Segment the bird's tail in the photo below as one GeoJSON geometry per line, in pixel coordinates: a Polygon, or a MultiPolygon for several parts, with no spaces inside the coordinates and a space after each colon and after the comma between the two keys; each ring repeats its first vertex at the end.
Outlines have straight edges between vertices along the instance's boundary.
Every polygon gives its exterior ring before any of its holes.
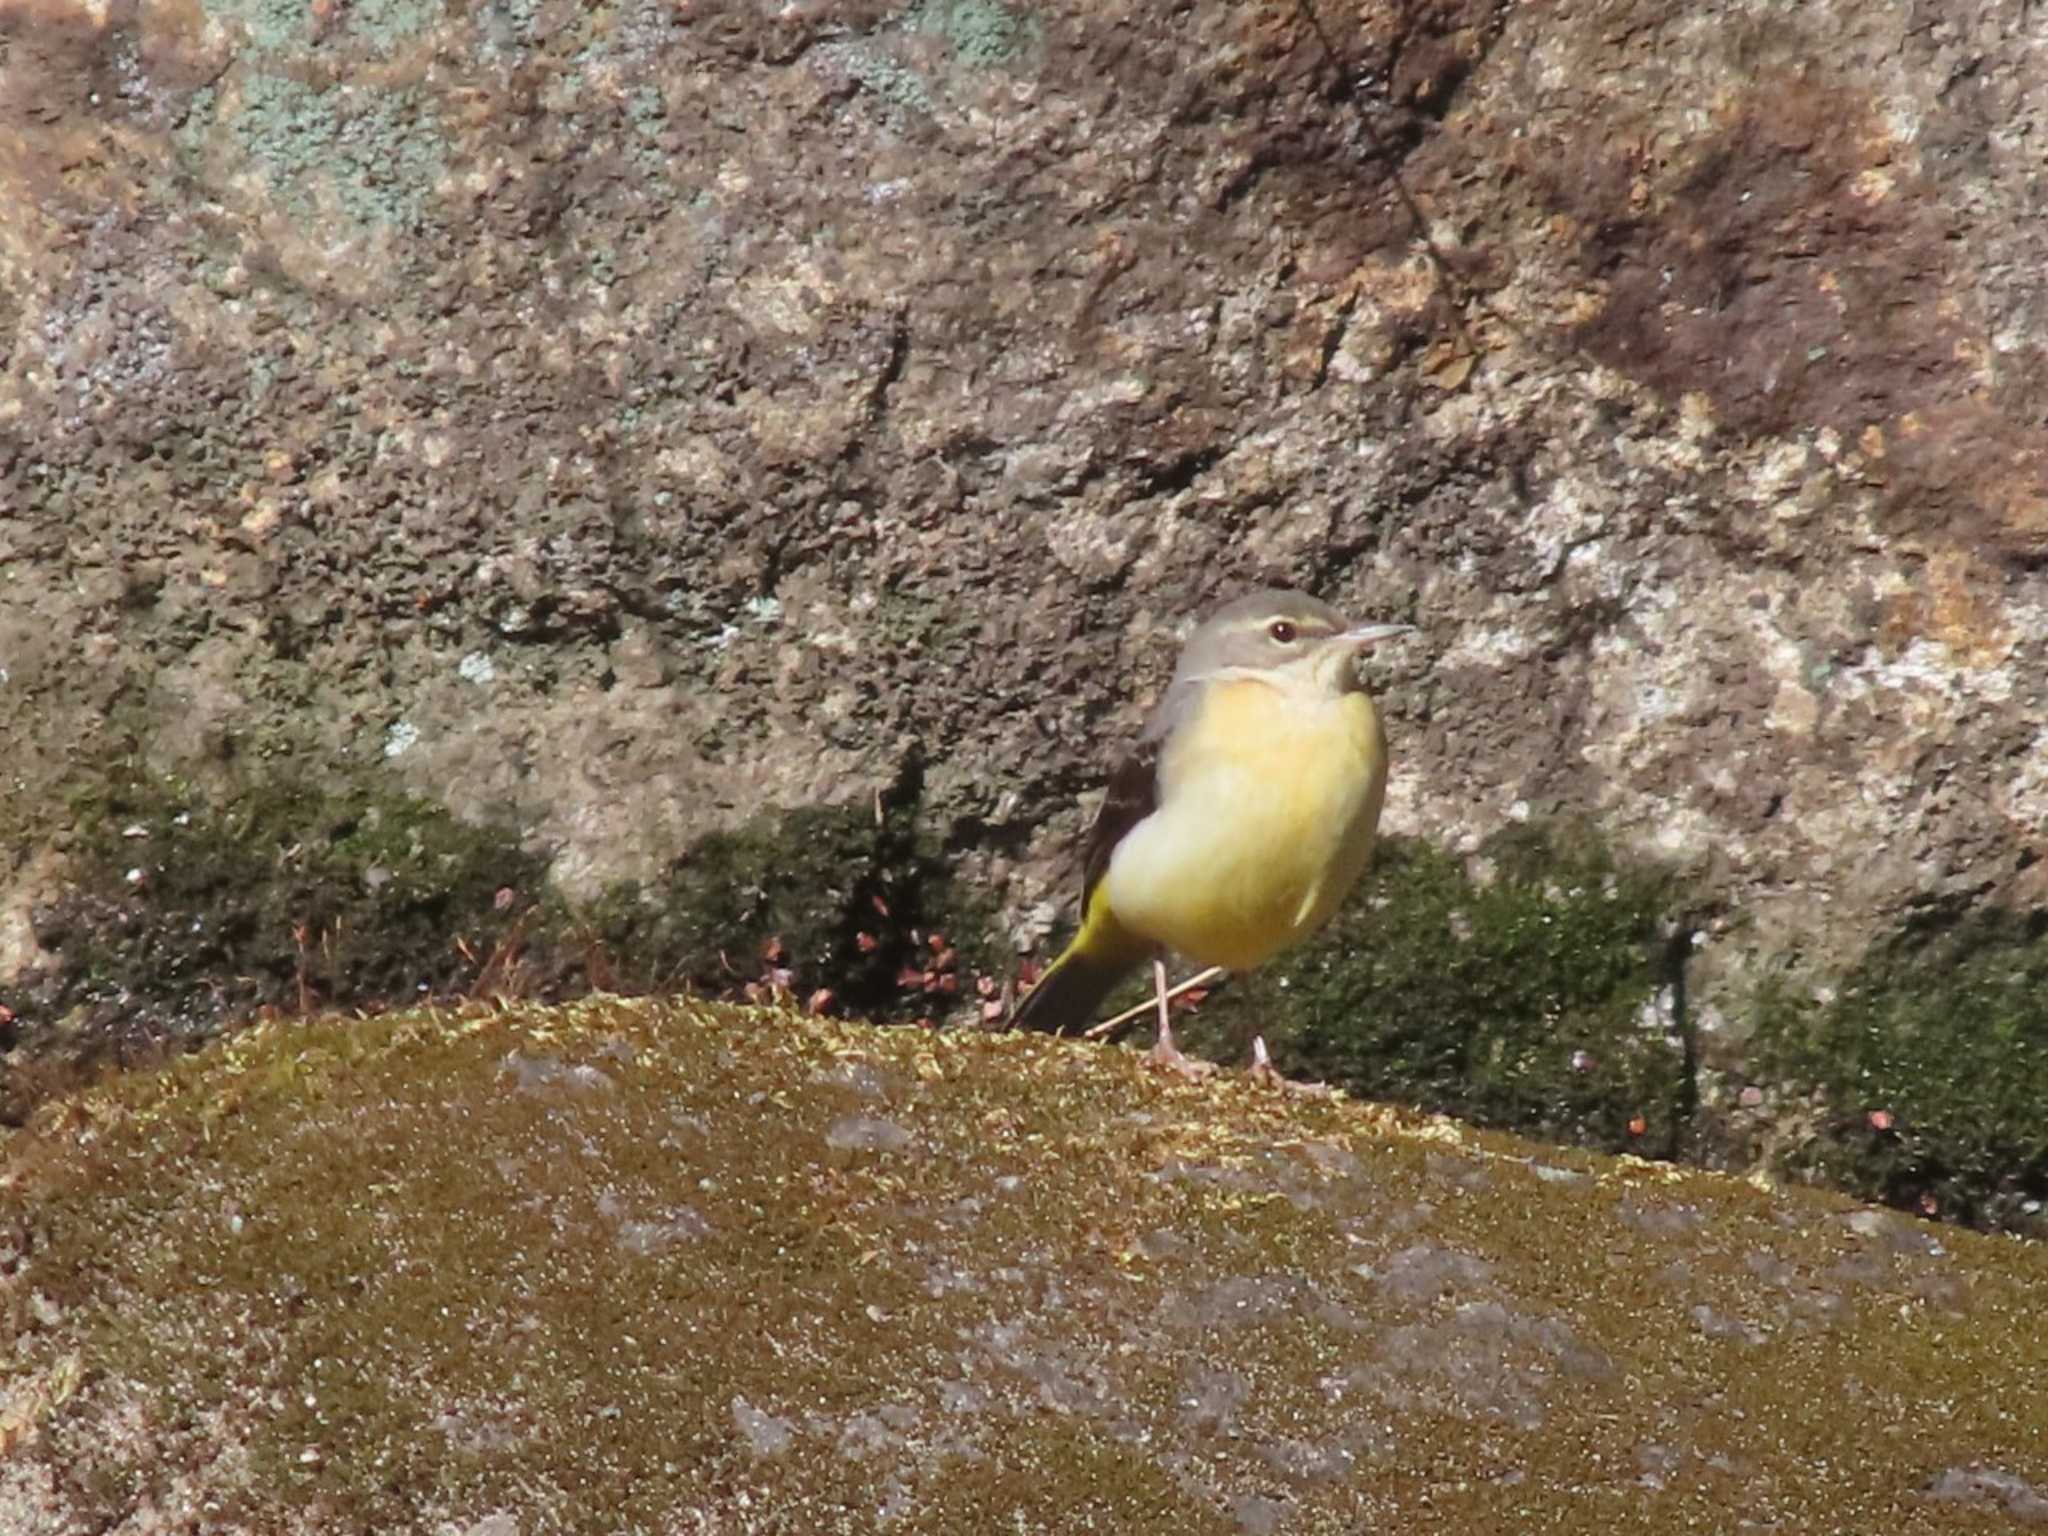
{"type": "Polygon", "coordinates": [[[1110,913],[1099,890],[1079,933],[1018,1004],[1010,1017],[1011,1027],[1061,1033],[1088,1025],[1105,998],[1146,954],[1146,946],[1125,931],[1110,913]]]}

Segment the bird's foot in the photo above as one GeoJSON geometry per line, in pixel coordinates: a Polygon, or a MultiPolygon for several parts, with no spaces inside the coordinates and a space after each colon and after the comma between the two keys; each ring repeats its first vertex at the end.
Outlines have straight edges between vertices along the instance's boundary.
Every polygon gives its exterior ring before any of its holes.
{"type": "Polygon", "coordinates": [[[1214,1063],[1185,1055],[1174,1042],[1170,1034],[1162,1035],[1146,1058],[1154,1066],[1170,1070],[1191,1081],[1200,1081],[1219,1070],[1214,1063]]]}
{"type": "Polygon", "coordinates": [[[1273,1065],[1262,1035],[1254,1037],[1252,1044],[1252,1057],[1247,1074],[1255,1081],[1295,1095],[1306,1097],[1329,1097],[1332,1091],[1326,1084],[1299,1082],[1288,1079],[1273,1065]]]}

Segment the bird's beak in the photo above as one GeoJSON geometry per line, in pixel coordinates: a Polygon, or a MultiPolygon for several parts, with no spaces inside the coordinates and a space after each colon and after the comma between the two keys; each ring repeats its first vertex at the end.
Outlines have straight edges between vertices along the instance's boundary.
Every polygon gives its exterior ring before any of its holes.
{"type": "Polygon", "coordinates": [[[1344,631],[1336,639],[1356,653],[1362,653],[1378,642],[1396,636],[1413,632],[1416,626],[1404,624],[1381,624],[1361,626],[1344,631]]]}

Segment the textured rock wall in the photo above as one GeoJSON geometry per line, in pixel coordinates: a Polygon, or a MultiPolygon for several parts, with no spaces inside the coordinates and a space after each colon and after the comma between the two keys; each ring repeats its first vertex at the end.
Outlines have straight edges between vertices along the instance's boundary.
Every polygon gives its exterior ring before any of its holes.
{"type": "Polygon", "coordinates": [[[1292,582],[1424,633],[1380,665],[1397,758],[1388,825],[1459,848],[1514,820],[1589,815],[1626,851],[1677,867],[1704,926],[1690,991],[1696,1021],[1738,1036],[1749,981],[1785,961],[1828,975],[1919,914],[2041,905],[2048,805],[2048,363],[2040,289],[2048,17],[2015,5],[1388,4],[848,4],[108,2],[9,6],[0,30],[0,692],[14,849],[0,938],[13,968],[41,959],[25,913],[65,877],[66,795],[85,765],[123,754],[203,787],[269,762],[346,766],[518,833],[573,893],[649,873],[753,807],[862,799],[922,758],[926,805],[967,869],[1040,933],[1107,746],[1136,724],[1189,611],[1254,582],[1292,582]]]}

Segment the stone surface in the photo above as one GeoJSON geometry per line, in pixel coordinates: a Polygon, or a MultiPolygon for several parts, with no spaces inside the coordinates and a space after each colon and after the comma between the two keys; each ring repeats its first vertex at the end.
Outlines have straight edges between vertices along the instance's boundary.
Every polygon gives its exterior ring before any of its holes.
{"type": "Polygon", "coordinates": [[[924,805],[963,868],[1038,937],[1107,746],[1136,725],[1191,610],[1256,582],[1291,582],[1424,632],[1376,664],[1397,752],[1388,826],[1461,850],[1516,819],[1590,815],[1624,851],[1676,867],[1702,934],[1685,993],[1711,1057],[1740,1062],[1750,987],[1785,967],[1823,984],[1887,935],[1972,908],[2038,910],[2048,867],[2048,362],[2039,297],[2048,27],[2026,6],[1679,3],[1236,5],[765,4],[216,0],[135,6],[27,0],[0,14],[0,727],[7,775],[0,951],[16,971],[46,962],[29,915],[63,888],[77,781],[124,758],[224,795],[271,764],[358,771],[515,835],[572,895],[645,876],[757,806],[859,801],[922,762],[924,805]]]}
{"type": "Polygon", "coordinates": [[[0,1158],[0,1527],[12,1532],[479,1530],[1427,1532],[1732,1530],[1996,1532],[2033,1528],[2047,1506],[2048,1247],[1936,1227],[1828,1195],[1631,1160],[1562,1152],[1418,1115],[1281,1093],[1232,1075],[1194,1085],[1129,1053],[1029,1039],[822,1024],[768,1011],[595,1002],[259,1026],[161,1076],[134,1074],[47,1114],[0,1158]]]}

